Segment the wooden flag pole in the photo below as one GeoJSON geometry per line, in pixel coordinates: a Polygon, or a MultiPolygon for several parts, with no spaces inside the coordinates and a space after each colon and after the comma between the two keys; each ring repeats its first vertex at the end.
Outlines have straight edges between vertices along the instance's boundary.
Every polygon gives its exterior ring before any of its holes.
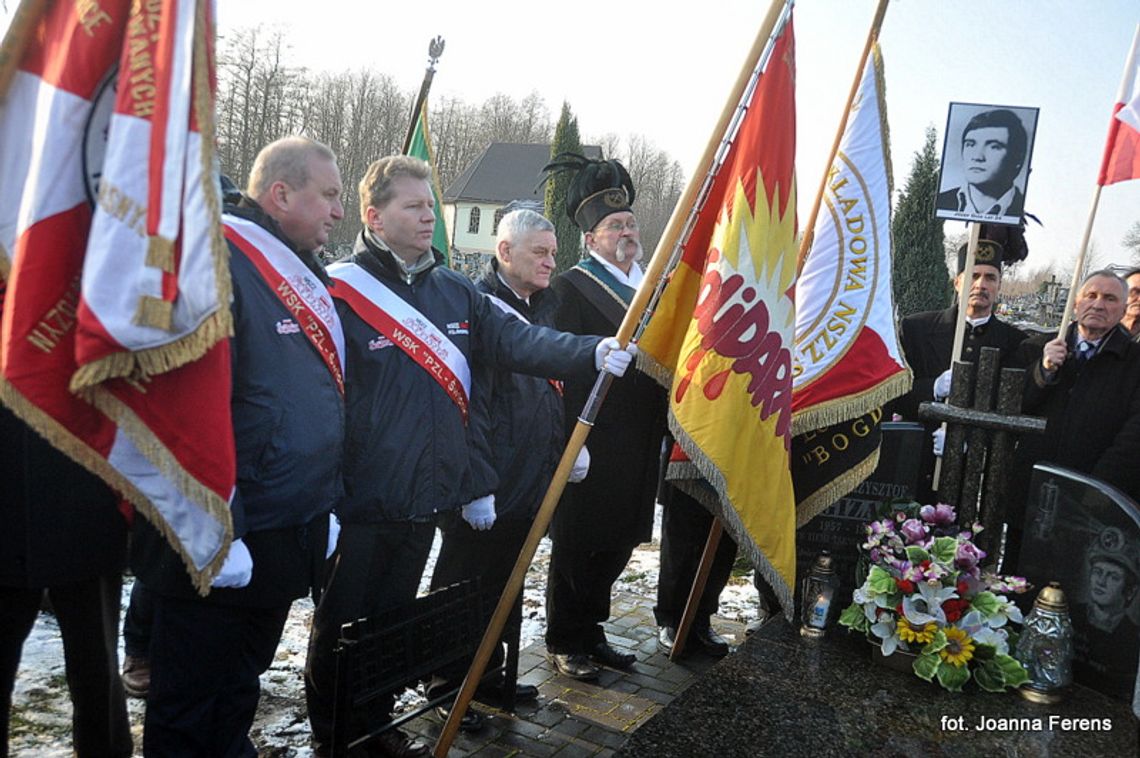
{"type": "MultiPolygon", "coordinates": [[[[966,257],[958,289],[958,316],[956,321],[950,368],[952,369],[954,362],[959,360],[964,339],[966,313],[969,294],[971,288],[977,248],[980,237],[981,227],[980,223],[975,222],[970,225],[970,231],[966,257]]],[[[935,461],[935,467],[932,479],[932,489],[937,491],[940,481],[942,457],[938,456],[935,461]]],[[[948,426],[944,421],[940,428],[944,434],[948,426]]]]}
{"type": "MultiPolygon", "coordinates": [[[[540,540],[546,532],[580,449],[584,444],[614,376],[602,371],[573,431],[531,528],[447,719],[433,748],[435,758],[444,758],[458,733],[461,720],[468,708],[508,618],[540,540]]],[[[640,324],[653,294],[658,291],[674,249],[705,180],[703,174],[713,169],[717,151],[757,66],[773,41],[772,34],[783,12],[789,5],[789,0],[773,0],[697,168],[673,211],[639,287],[616,335],[622,346],[627,344],[640,324]]]]}
{"type": "Polygon", "coordinates": [[[886,12],[889,0],[879,0],[851,88],[841,120],[826,163],[818,191],[804,229],[797,260],[797,276],[803,268],[814,241],[814,228],[821,206],[831,168],[834,162],[846,128],[851,109],[860,86],[866,62],[877,38],[886,12]]]}
{"type": "Polygon", "coordinates": [[[1074,269],[1070,287],[1067,297],[1062,319],[1057,336],[1061,338],[1065,337],[1071,320],[1077,291],[1080,286],[1092,229],[1099,202],[1102,186],[1098,184],[1094,193],[1090,209],[1083,234],[1080,248],[1074,269]]]}
{"type": "Polygon", "coordinates": [[[681,621],[675,631],[674,643],[670,656],[670,660],[677,660],[683,654],[689,632],[696,617],[701,597],[707,584],[708,577],[723,533],[723,527],[721,521],[714,517],[705,544],[696,576],[688,597],[681,621]]]}
{"type": "Polygon", "coordinates": [[[9,86],[22,58],[27,45],[32,39],[32,30],[48,10],[51,0],[22,0],[13,17],[0,46],[0,100],[5,98],[9,86]]]}
{"type": "Polygon", "coordinates": [[[429,62],[418,94],[412,108],[409,124],[403,146],[402,153],[406,155],[410,149],[420,111],[427,98],[433,79],[436,65],[444,50],[445,42],[442,36],[437,36],[429,42],[429,62]]]}

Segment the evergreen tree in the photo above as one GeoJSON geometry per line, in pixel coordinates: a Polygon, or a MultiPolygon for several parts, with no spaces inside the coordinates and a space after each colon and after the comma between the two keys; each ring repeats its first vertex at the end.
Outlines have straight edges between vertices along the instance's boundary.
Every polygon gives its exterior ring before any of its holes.
{"type": "MultiPolygon", "coordinates": [[[[558,246],[558,252],[556,258],[557,272],[563,272],[576,265],[582,256],[581,241],[581,232],[566,214],[565,203],[570,177],[564,172],[553,177],[547,182],[545,190],[545,214],[554,225],[558,246]]],[[[551,158],[563,152],[581,153],[582,149],[577,120],[572,114],[568,103],[564,102],[551,145],[551,158]]]]}
{"type": "Polygon", "coordinates": [[[916,312],[945,308],[951,301],[950,274],[945,260],[943,222],[933,217],[939,179],[939,162],[936,150],[937,131],[931,126],[926,129],[926,139],[923,148],[915,154],[911,171],[897,204],[892,222],[893,256],[892,280],[895,302],[900,318],[916,312]]]}

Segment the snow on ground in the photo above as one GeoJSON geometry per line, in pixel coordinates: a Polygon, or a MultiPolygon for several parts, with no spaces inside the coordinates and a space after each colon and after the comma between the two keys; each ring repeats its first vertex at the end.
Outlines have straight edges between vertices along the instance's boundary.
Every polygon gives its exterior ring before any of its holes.
{"type": "MultiPolygon", "coordinates": [[[[70,758],[70,705],[64,670],[62,644],[55,618],[43,613],[25,644],[16,681],[10,723],[10,755],[31,758],[70,758]]],[[[251,735],[265,757],[312,758],[304,703],[303,670],[313,606],[308,598],[294,602],[274,663],[262,677],[262,699],[251,735]]],[[[526,577],[523,600],[522,649],[542,639],[545,624],[545,582],[550,550],[550,540],[542,539],[526,577]]],[[[659,564],[660,512],[658,508],[653,541],[638,548],[615,586],[615,591],[634,593],[653,600],[659,564]]],[[[733,579],[721,595],[720,616],[745,623],[757,618],[757,596],[750,571],[733,579]]],[[[141,756],[144,701],[128,699],[136,755],[141,756]]],[[[438,531],[420,591],[425,593],[440,543],[438,531]]],[[[418,693],[408,691],[400,703],[415,704],[420,698],[418,693]]],[[[123,588],[122,603],[125,611],[132,581],[128,578],[123,588]]],[[[124,656],[120,638],[120,662],[124,656]]]]}

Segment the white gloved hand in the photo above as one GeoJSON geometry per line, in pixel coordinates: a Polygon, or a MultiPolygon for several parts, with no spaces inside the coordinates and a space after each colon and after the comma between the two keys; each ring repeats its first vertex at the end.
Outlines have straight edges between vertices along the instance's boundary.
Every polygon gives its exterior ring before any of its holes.
{"type": "Polygon", "coordinates": [[[211,586],[217,588],[239,588],[247,586],[250,582],[252,577],[253,564],[251,554],[241,538],[232,541],[228,554],[221,569],[212,581],[211,586]]]}
{"type": "Polygon", "coordinates": [[[339,519],[335,514],[330,512],[329,517],[329,526],[328,539],[326,551],[326,560],[332,556],[336,549],[339,535],[341,529],[339,519]]]}
{"type": "Polygon", "coordinates": [[[948,369],[938,376],[933,385],[933,394],[935,400],[940,401],[948,398],[951,390],[951,376],[952,372],[948,369]]]}
{"type": "Polygon", "coordinates": [[[583,481],[587,476],[590,464],[590,456],[587,448],[583,446],[580,450],[574,463],[568,478],[569,483],[577,483],[583,481]]]}
{"type": "Polygon", "coordinates": [[[604,370],[618,378],[622,377],[638,351],[636,344],[631,343],[624,350],[620,348],[620,344],[615,337],[607,337],[599,342],[595,350],[595,366],[598,371],[604,370]]]}
{"type": "Polygon", "coordinates": [[[493,526],[496,516],[494,505],[494,495],[492,494],[477,499],[462,507],[462,517],[474,530],[488,530],[493,526]]]}
{"type": "Polygon", "coordinates": [[[933,452],[936,457],[942,457],[945,443],[946,431],[946,427],[940,427],[932,433],[933,443],[933,452]]]}

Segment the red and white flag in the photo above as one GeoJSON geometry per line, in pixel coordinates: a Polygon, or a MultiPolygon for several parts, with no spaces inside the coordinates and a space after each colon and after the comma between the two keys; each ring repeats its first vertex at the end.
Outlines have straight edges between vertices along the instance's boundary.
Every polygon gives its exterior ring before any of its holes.
{"type": "Polygon", "coordinates": [[[213,152],[213,3],[209,0],[163,0],[157,3],[105,0],[100,3],[53,3],[23,31],[13,22],[0,59],[16,54],[20,63],[0,105],[0,232],[0,399],[46,438],[118,489],[172,541],[202,592],[224,559],[233,534],[228,505],[234,489],[235,467],[230,409],[229,278],[213,152]]]}
{"type": "Polygon", "coordinates": [[[1120,88],[1115,103],[1104,154],[1097,182],[1100,187],[1122,181],[1140,178],[1140,24],[1138,24],[1126,63],[1120,88]]]}

